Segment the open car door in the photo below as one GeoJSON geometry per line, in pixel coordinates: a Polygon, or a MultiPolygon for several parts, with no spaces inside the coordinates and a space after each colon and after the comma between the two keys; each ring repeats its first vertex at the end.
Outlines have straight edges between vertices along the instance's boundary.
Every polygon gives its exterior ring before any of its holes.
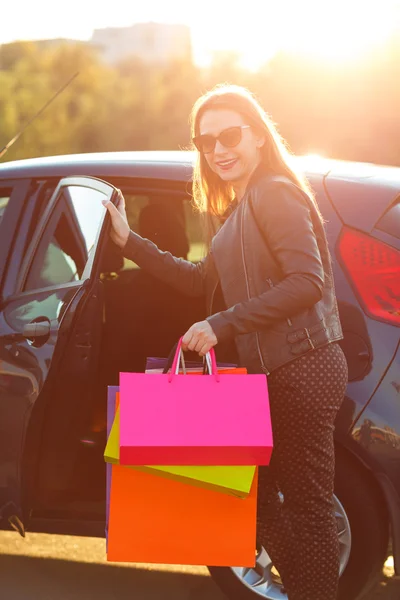
{"type": "Polygon", "coordinates": [[[93,392],[95,382],[103,313],[102,284],[99,277],[99,265],[108,237],[109,218],[101,200],[115,201],[116,191],[114,187],[98,179],[87,177],[69,177],[61,180],[44,207],[37,222],[32,223],[29,211],[21,210],[14,236],[23,236],[26,231],[30,232],[25,254],[19,258],[18,252],[8,256],[8,269],[3,279],[2,289],[13,290],[3,296],[0,308],[0,514],[2,527],[11,525],[23,535],[36,494],[44,486],[52,490],[49,494],[63,491],[71,475],[74,447],[71,441],[85,426],[87,400],[93,392]],[[46,470],[46,481],[37,481],[38,467],[37,459],[43,447],[50,448],[46,470]]]}

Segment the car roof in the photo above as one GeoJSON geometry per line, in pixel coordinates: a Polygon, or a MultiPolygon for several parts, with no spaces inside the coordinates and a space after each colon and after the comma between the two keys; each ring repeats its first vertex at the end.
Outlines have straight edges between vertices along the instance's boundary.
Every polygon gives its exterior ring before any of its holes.
{"type": "MultiPolygon", "coordinates": [[[[39,178],[46,177],[63,177],[77,175],[88,175],[95,176],[155,178],[155,179],[187,181],[191,179],[195,153],[188,151],[125,151],[121,152],[108,152],[73,154],[50,156],[11,161],[0,163],[0,179],[32,177],[39,178]]],[[[295,157],[295,161],[300,170],[307,176],[324,176],[328,175],[333,178],[356,182],[364,181],[369,178],[377,179],[383,184],[400,183],[400,168],[366,163],[336,160],[310,155],[295,157]]]]}
{"type": "Polygon", "coordinates": [[[60,155],[25,159],[0,163],[0,178],[47,177],[63,177],[77,175],[124,177],[137,177],[178,180],[187,180],[191,178],[193,163],[193,153],[180,151],[159,151],[127,152],[109,152],[60,155]]]}

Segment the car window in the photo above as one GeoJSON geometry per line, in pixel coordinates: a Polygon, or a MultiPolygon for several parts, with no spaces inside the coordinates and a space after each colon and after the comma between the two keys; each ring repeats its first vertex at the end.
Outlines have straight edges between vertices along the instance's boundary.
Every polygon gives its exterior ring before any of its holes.
{"type": "Polygon", "coordinates": [[[104,219],[106,211],[101,201],[107,197],[100,191],[81,186],[65,186],[56,201],[55,206],[32,260],[24,286],[24,290],[32,290],[81,280],[90,275],[85,268],[95,249],[96,240],[104,219]]]}
{"type": "Polygon", "coordinates": [[[0,226],[1,228],[1,223],[11,196],[11,189],[9,188],[0,188],[0,226]]]}
{"type": "MultiPolygon", "coordinates": [[[[175,256],[197,262],[205,256],[205,246],[203,238],[200,215],[193,210],[190,197],[176,196],[163,196],[135,194],[123,191],[126,203],[127,216],[130,228],[144,237],[154,242],[161,250],[170,252],[175,256]]],[[[124,259],[124,269],[138,268],[136,264],[128,259],[124,259]]]]}
{"type": "Polygon", "coordinates": [[[397,238],[400,238],[400,198],[397,198],[390,208],[386,211],[382,218],[377,222],[376,228],[397,238]]]}
{"type": "Polygon", "coordinates": [[[187,233],[190,245],[188,259],[193,262],[199,262],[206,254],[207,249],[206,248],[204,232],[200,214],[194,210],[191,199],[185,199],[183,204],[187,233]]]}

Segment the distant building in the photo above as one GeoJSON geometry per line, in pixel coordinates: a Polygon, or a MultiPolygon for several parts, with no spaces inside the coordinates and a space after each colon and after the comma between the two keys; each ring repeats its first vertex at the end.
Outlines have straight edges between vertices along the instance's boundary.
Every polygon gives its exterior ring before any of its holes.
{"type": "Polygon", "coordinates": [[[95,29],[89,43],[95,46],[104,60],[109,63],[115,63],[126,58],[135,57],[152,64],[157,63],[167,63],[175,59],[192,59],[192,53],[190,28],[185,25],[154,23],[150,22],[135,24],[129,27],[95,29]]]}

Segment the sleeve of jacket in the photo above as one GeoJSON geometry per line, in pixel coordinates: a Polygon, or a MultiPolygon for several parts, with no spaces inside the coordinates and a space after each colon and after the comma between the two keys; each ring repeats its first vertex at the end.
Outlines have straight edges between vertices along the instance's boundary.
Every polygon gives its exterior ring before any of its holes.
{"type": "Polygon", "coordinates": [[[194,297],[205,294],[205,285],[208,263],[209,265],[209,254],[200,263],[193,263],[183,259],[174,257],[171,253],[162,251],[151,241],[142,237],[131,230],[127,242],[122,251],[123,256],[133,261],[139,266],[160,280],[172,286],[186,295],[194,297]]]}
{"type": "Polygon", "coordinates": [[[237,304],[226,310],[213,315],[207,319],[219,341],[243,334],[264,329],[272,326],[277,322],[293,316],[297,313],[312,306],[322,298],[324,283],[324,271],[311,217],[309,206],[301,191],[290,183],[273,182],[264,190],[257,193],[253,199],[248,199],[253,203],[254,215],[270,250],[281,268],[283,279],[273,287],[258,296],[237,304]]]}

